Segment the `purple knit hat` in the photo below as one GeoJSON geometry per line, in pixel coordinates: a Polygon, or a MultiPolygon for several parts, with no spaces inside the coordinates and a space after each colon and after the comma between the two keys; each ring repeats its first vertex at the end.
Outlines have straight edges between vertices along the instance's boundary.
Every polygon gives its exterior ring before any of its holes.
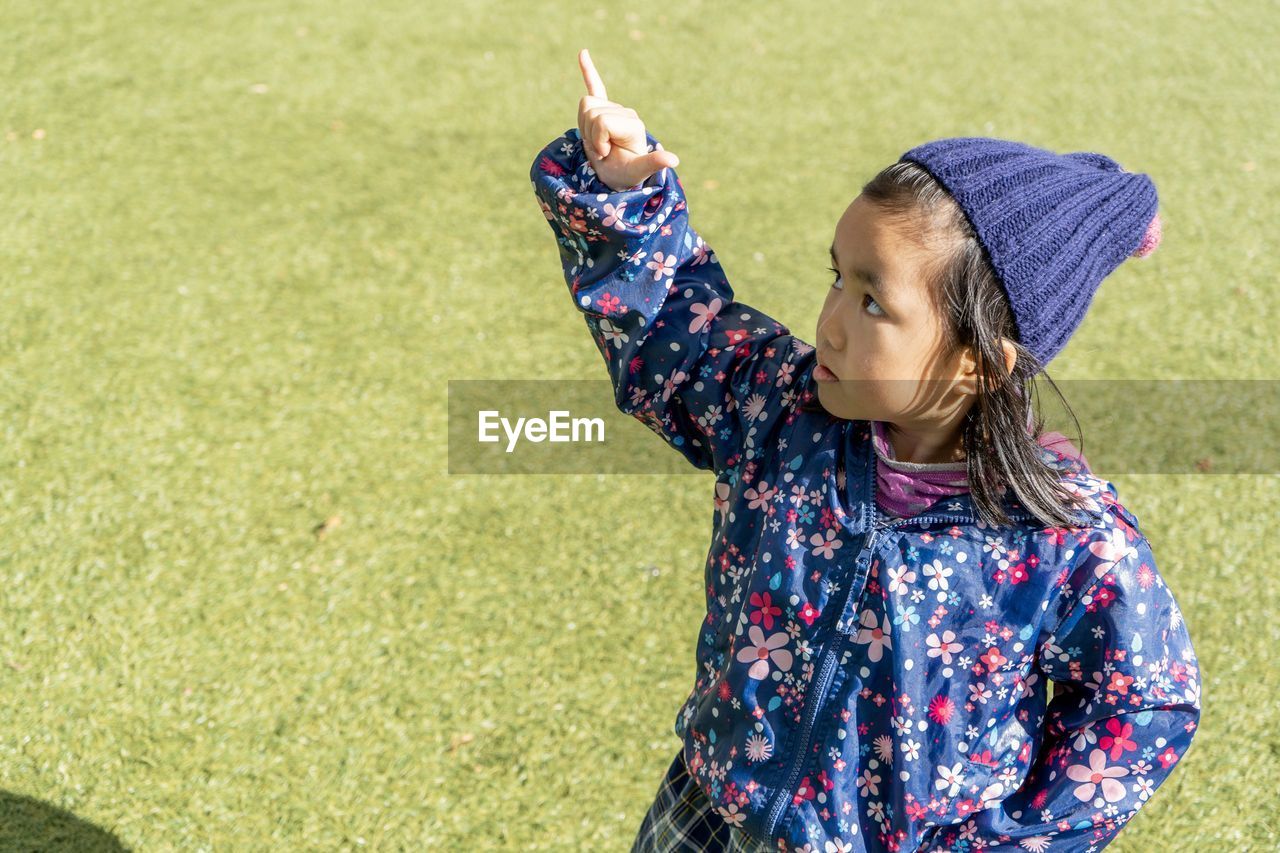
{"type": "Polygon", "coordinates": [[[910,149],[899,158],[922,166],[953,196],[972,225],[1010,301],[1021,342],[1044,366],[1062,349],[1083,320],[1086,311],[1103,279],[1128,257],[1145,257],[1155,250],[1161,237],[1157,190],[1147,174],[1127,172],[1110,157],[1089,151],[1060,154],[1019,142],[983,137],[954,137],[935,140],[910,149]]]}

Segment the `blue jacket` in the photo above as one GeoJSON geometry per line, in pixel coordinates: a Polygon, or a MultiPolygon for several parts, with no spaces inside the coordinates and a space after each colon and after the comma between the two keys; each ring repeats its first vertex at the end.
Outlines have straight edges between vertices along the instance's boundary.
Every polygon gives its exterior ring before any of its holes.
{"type": "Polygon", "coordinates": [[[1200,676],[1188,629],[1133,514],[1120,503],[1113,484],[1045,448],[1044,457],[1091,506],[1068,528],[1045,528],[1010,496],[1014,524],[993,529],[977,519],[970,494],[944,499],[913,518],[883,519],[874,499],[875,463],[868,421],[849,421],[799,407],[813,396],[814,347],[762,312],[737,301],[712,250],[690,226],[684,188],[671,168],[618,193],[599,181],[583,154],[577,129],[571,129],[541,150],[530,171],[533,189],[558,245],[565,281],[612,378],[616,403],[715,479],[712,540],[706,564],[706,614],[695,650],[698,676],[674,723],[689,770],[724,819],[781,851],[1095,851],[1105,846],[1169,775],[1190,745],[1200,714],[1200,676]]]}

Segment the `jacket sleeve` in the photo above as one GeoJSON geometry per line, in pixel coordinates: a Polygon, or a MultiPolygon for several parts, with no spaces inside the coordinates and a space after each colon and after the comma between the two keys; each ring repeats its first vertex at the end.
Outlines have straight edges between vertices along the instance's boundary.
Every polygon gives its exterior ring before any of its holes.
{"type": "Polygon", "coordinates": [[[1107,845],[1168,777],[1185,754],[1198,726],[1201,706],[1197,658],[1176,601],[1157,569],[1148,540],[1132,527],[1123,524],[1092,538],[1081,570],[1065,616],[1039,649],[1040,671],[1057,686],[1045,713],[1045,739],[1023,785],[1003,800],[978,813],[952,833],[941,833],[938,839],[968,838],[968,850],[1051,853],[1098,851],[1107,845]]]}
{"type": "MultiPolygon", "coordinates": [[[[641,184],[616,192],[599,180],[584,154],[577,128],[571,128],[540,151],[529,173],[541,209],[556,238],[566,284],[608,369],[618,409],[638,419],[697,467],[722,473],[759,454],[773,428],[796,406],[801,361],[813,348],[792,336],[783,324],[737,300],[713,251],[689,225],[684,189],[673,169],[665,168],[641,184]]],[[[646,134],[650,151],[662,149],[655,137],[646,134]]]]}

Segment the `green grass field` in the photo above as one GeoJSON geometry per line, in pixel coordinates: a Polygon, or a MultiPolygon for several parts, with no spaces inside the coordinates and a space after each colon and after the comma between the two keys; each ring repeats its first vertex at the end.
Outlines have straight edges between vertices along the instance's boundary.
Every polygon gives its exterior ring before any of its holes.
{"type": "MultiPolygon", "coordinates": [[[[1271,3],[709,3],[651,4],[210,2],[48,2],[2,6],[0,441],[0,850],[626,850],[678,743],[670,726],[691,685],[711,510],[711,476],[449,476],[446,472],[446,380],[606,376],[561,278],[556,246],[527,180],[534,155],[576,120],[579,48],[589,47],[613,98],[635,108],[680,162],[694,223],[720,257],[740,297],[810,339],[826,286],[826,251],[837,219],[862,183],[912,145],[937,136],[993,134],[1062,150],[1097,149],[1156,179],[1166,228],[1159,252],[1117,270],[1051,374],[1054,378],[1271,378],[1279,355],[1273,234],[1280,211],[1278,15],[1271,3]]],[[[1204,675],[1203,727],[1183,764],[1111,847],[1117,851],[1270,851],[1280,845],[1277,537],[1277,476],[1114,475],[1141,522],[1189,623],[1204,675]]]]}

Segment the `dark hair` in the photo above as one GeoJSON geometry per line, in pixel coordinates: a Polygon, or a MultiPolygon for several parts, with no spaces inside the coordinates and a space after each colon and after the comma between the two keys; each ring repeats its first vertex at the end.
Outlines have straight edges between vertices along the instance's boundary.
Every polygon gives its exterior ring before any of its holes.
{"type": "MultiPolygon", "coordinates": [[[[1071,512],[1087,505],[1085,500],[1062,486],[1060,473],[1041,459],[1038,441],[1044,426],[1036,405],[1034,378],[1042,373],[1069,412],[1079,434],[1079,424],[1065,399],[1034,356],[1021,344],[1008,298],[969,220],[949,192],[918,164],[902,160],[880,171],[860,192],[919,243],[932,249],[933,261],[926,265],[928,291],[945,323],[944,353],[949,357],[964,347],[970,347],[978,363],[979,378],[975,400],[966,416],[963,432],[969,486],[980,518],[992,527],[1012,523],[1002,500],[1005,489],[1011,489],[1023,507],[1045,526],[1070,527],[1079,524],[1071,512]],[[1018,355],[1012,372],[1007,372],[1000,338],[1012,341],[1018,355]]],[[[824,411],[815,394],[806,394],[802,411],[824,411]]]]}

